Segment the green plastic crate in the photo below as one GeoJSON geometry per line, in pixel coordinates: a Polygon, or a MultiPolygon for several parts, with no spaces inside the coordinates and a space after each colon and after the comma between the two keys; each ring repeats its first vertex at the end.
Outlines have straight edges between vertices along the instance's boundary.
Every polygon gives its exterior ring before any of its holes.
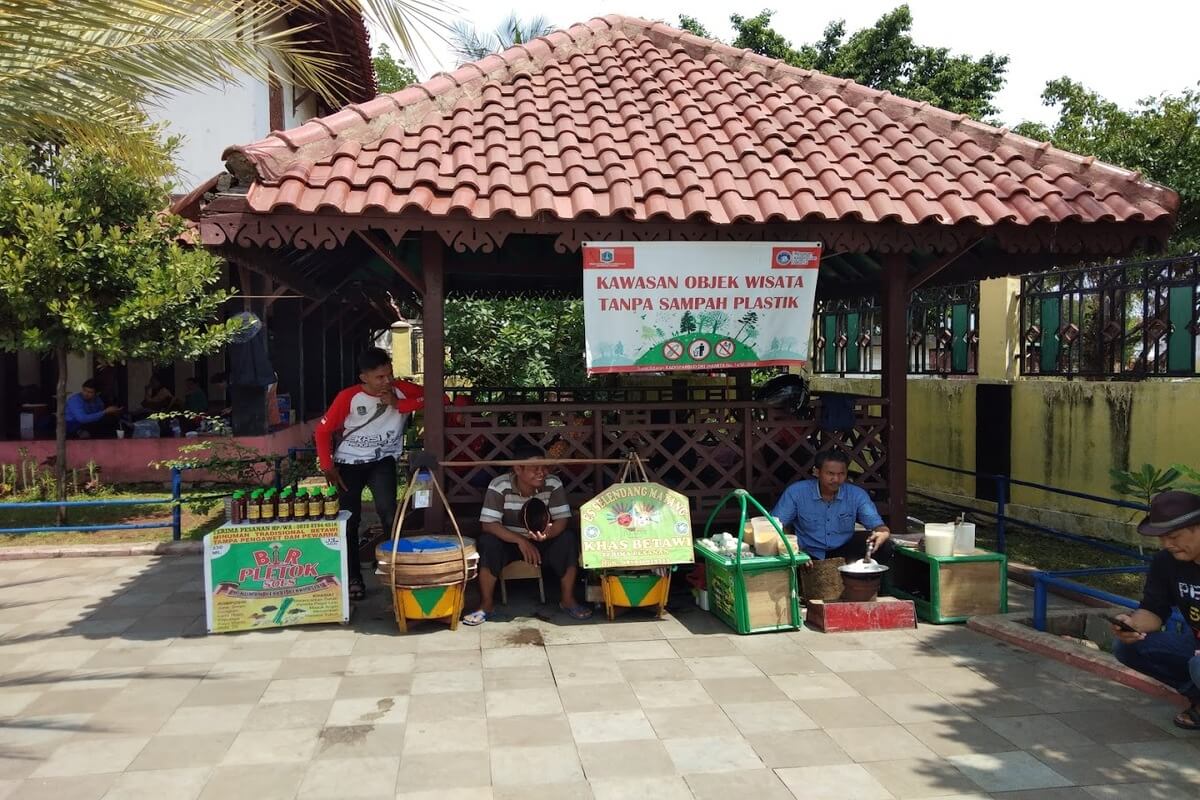
{"type": "Polygon", "coordinates": [[[704,538],[709,539],[717,513],[733,498],[741,505],[738,529],[739,554],[728,558],[697,542],[694,550],[704,560],[710,611],[740,634],[799,629],[803,623],[799,604],[796,567],[810,560],[806,554],[795,550],[779,528],[773,525],[784,542],[787,554],[742,559],[740,550],[747,514],[747,502],[770,519],[770,515],[746,490],[738,489],[723,498],[710,515],[704,530],[704,538]]]}

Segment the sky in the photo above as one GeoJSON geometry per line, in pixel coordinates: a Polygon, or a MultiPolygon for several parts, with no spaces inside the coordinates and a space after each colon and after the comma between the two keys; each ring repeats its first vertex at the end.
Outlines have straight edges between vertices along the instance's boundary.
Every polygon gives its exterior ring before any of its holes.
{"type": "MultiPolygon", "coordinates": [[[[1194,87],[1200,82],[1200,57],[1196,37],[1200,27],[1200,3],[1187,0],[1141,0],[1134,2],[1059,0],[1011,0],[997,4],[946,0],[908,0],[914,18],[913,37],[918,44],[944,47],[977,57],[989,52],[1010,56],[1006,82],[996,99],[1000,120],[1011,125],[1025,120],[1052,122],[1058,115],[1041,103],[1040,96],[1046,82],[1066,74],[1124,107],[1132,107],[1142,97],[1194,87]]],[[[553,26],[562,27],[614,12],[677,24],[679,13],[691,14],[722,40],[733,38],[728,16],[735,10],[750,17],[763,8],[780,7],[773,20],[774,28],[795,44],[817,40],[829,20],[845,18],[848,33],[870,25],[883,14],[901,4],[901,0],[848,0],[835,4],[757,2],[745,5],[705,0],[592,0],[583,3],[576,0],[508,0],[453,0],[458,11],[448,13],[448,18],[462,18],[484,30],[492,30],[510,11],[525,19],[543,14],[553,26]]],[[[449,46],[430,37],[418,74],[423,77],[443,69],[457,66],[449,46]]],[[[379,31],[373,31],[372,42],[386,41],[379,31]]]]}

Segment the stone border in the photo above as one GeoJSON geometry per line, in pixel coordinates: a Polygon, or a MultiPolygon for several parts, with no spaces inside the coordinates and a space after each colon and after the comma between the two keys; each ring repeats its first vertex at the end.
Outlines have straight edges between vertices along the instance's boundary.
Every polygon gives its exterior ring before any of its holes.
{"type": "MultiPolygon", "coordinates": [[[[1029,618],[1022,614],[999,615],[972,617],[966,623],[968,628],[1024,649],[1140,691],[1146,694],[1168,700],[1182,707],[1187,705],[1186,699],[1157,681],[1123,666],[1107,653],[1083,648],[1069,643],[1054,634],[1037,631],[1027,624],[1029,618]]],[[[1048,611],[1048,618],[1076,617],[1080,611],[1048,611]]]]}
{"type": "Polygon", "coordinates": [[[200,555],[203,551],[203,543],[198,541],[142,542],[88,545],[56,545],[0,547],[0,561],[4,561],[80,557],[137,556],[148,556],[152,555],[173,556],[200,555]]]}

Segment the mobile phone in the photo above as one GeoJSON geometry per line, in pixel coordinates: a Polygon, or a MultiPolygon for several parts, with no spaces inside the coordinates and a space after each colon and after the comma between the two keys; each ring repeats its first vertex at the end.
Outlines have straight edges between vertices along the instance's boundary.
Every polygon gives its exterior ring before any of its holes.
{"type": "Polygon", "coordinates": [[[1106,614],[1101,614],[1102,617],[1123,631],[1133,633],[1140,632],[1123,620],[1119,619],[1114,615],[1106,614]]]}

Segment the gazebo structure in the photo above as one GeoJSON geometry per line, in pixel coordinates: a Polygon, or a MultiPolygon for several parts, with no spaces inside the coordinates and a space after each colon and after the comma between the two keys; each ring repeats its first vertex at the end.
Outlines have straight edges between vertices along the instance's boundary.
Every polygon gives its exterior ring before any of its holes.
{"type": "MultiPolygon", "coordinates": [[[[562,30],[407,88],[225,152],[229,172],[204,199],[199,221],[202,241],[232,260],[318,302],[357,287],[344,312],[365,330],[371,314],[383,321],[392,307],[385,294],[420,307],[425,339],[425,449],[446,461],[505,454],[526,427],[541,434],[561,432],[573,457],[610,456],[634,446],[704,512],[731,487],[745,486],[768,502],[825,446],[843,447],[894,526],[905,518],[906,305],[917,286],[1041,270],[1061,261],[1113,256],[1166,242],[1178,204],[1177,194],[1127,171],[918,103],[635,18],[610,15],[562,30]],[[881,292],[883,310],[883,397],[859,399],[852,432],[820,432],[818,422],[759,407],[744,393],[694,394],[685,388],[546,396],[507,405],[478,402],[444,411],[443,307],[447,291],[580,292],[582,276],[579,248],[584,240],[819,241],[824,245],[817,296],[881,292]]],[[[476,502],[482,493],[481,469],[453,468],[444,475],[453,502],[476,502]]],[[[568,488],[579,498],[600,488],[612,474],[591,468],[567,471],[568,488]]]]}

